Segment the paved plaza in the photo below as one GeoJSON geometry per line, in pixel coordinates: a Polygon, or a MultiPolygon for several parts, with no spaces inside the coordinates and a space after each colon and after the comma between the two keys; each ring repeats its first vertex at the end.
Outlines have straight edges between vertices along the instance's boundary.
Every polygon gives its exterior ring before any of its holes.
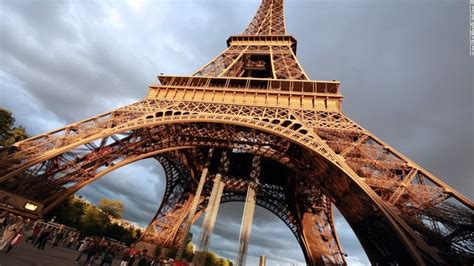
{"type": "MultiPolygon", "coordinates": [[[[49,244],[42,250],[35,248],[29,243],[23,243],[13,248],[10,253],[0,252],[0,266],[60,266],[79,265],[74,262],[79,253],[76,250],[59,247],[52,248],[49,244]]],[[[118,266],[121,262],[118,260],[114,260],[112,266],[118,266]]],[[[80,259],[83,263],[85,260],[85,255],[80,259]]],[[[96,265],[100,265],[100,262],[95,264],[96,265]]]]}

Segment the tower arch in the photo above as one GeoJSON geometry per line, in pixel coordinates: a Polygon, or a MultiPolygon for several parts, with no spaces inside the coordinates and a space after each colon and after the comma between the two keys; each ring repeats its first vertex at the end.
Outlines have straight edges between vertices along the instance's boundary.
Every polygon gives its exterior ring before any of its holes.
{"type": "MultiPolygon", "coordinates": [[[[160,155],[178,156],[173,161],[173,165],[182,165],[192,179],[199,174],[201,168],[199,160],[187,165],[185,157],[188,151],[210,148],[226,149],[234,153],[256,154],[291,169],[293,175],[282,179],[291,181],[285,192],[289,201],[288,208],[308,264],[315,265],[334,263],[345,264],[338,243],[328,202],[335,204],[354,230],[373,264],[471,264],[474,259],[472,218],[474,205],[470,200],[348,118],[342,111],[342,96],[339,91],[339,82],[310,80],[296,58],[296,40],[286,33],[282,0],[264,0],[243,34],[230,37],[227,42],[228,48],[191,76],[185,77],[160,75],[158,83],[150,85],[146,98],[135,103],[20,142],[8,148],[8,155],[1,159],[0,182],[13,184],[21,195],[40,198],[51,208],[68,194],[100,178],[101,174],[140,159],[160,155]]],[[[180,222],[186,214],[186,206],[191,203],[190,190],[184,189],[179,209],[172,215],[180,219],[168,222],[174,235],[179,237],[180,222]]],[[[173,243],[175,238],[166,237],[161,243],[173,243]]],[[[182,181],[184,185],[193,183],[182,181]]]]}
{"type": "MultiPolygon", "coordinates": [[[[176,140],[171,142],[169,138],[156,138],[160,134],[153,135],[146,141],[141,138],[137,138],[135,143],[120,142],[125,146],[135,144],[134,149],[139,147],[135,145],[141,141],[143,145],[152,143],[156,150],[137,154],[107,168],[96,167],[95,169],[100,171],[90,179],[84,180],[76,186],[71,187],[68,192],[61,194],[63,198],[107,173],[117,168],[137,160],[157,155],[164,152],[186,149],[192,147],[222,147],[236,149],[243,149],[251,147],[249,153],[267,155],[269,144],[273,144],[276,149],[270,153],[273,155],[278,154],[281,162],[285,162],[295,169],[306,168],[303,177],[305,187],[312,184],[324,187],[324,194],[328,196],[340,210],[354,229],[369,254],[375,250],[381,250],[384,255],[370,254],[374,256],[385,256],[393,244],[387,241],[387,247],[370,247],[374,237],[359,231],[368,226],[367,221],[363,222],[358,217],[362,213],[373,215],[379,221],[386,220],[380,226],[386,240],[389,231],[393,232],[392,241],[397,242],[409,237],[397,231],[401,227],[386,209],[387,207],[380,199],[378,195],[371,195],[363,185],[353,176],[339,164],[322,155],[320,150],[313,148],[318,146],[305,146],[301,144],[307,136],[296,131],[292,136],[300,136],[300,139],[288,138],[280,132],[288,132],[294,123],[288,120],[280,121],[280,124],[249,118],[252,122],[251,126],[244,127],[242,120],[236,122],[223,119],[218,123],[212,122],[207,115],[202,120],[194,116],[193,122],[178,117],[171,122],[150,124],[146,125],[152,132],[157,128],[156,134],[165,129],[170,130],[162,136],[170,136],[173,131],[176,140]],[[309,173],[315,169],[325,169],[316,175],[309,173]],[[283,149],[291,153],[281,158],[283,149]],[[332,176],[323,175],[330,172],[332,176]],[[302,167],[302,162],[307,165],[302,167]],[[222,134],[214,134],[218,131],[222,134]],[[199,136],[195,139],[191,136],[199,136]],[[274,143],[269,142],[273,138],[274,143]],[[155,143],[149,141],[153,139],[155,143]],[[300,153],[299,158],[296,153],[300,153]],[[201,132],[200,137],[197,133],[201,132]]],[[[303,231],[314,222],[312,214],[308,214],[305,209],[298,209],[295,204],[294,211],[301,224],[300,234],[304,245],[307,252],[319,248],[318,241],[321,236],[312,237],[310,233],[303,231]]],[[[390,256],[395,257],[399,255],[409,258],[410,251],[408,247],[405,251],[390,256]]],[[[318,259],[310,254],[308,257],[316,263],[318,259]]],[[[134,130],[138,132],[140,128],[125,128],[126,131],[134,130]]],[[[98,151],[109,146],[97,147],[98,151]]],[[[111,161],[104,160],[105,165],[111,161]]],[[[89,164],[86,159],[83,165],[89,164]]],[[[113,153],[120,157],[121,153],[113,153]]],[[[146,146],[150,151],[152,146],[146,146]]],[[[310,194],[315,192],[310,190],[310,194]]]]}

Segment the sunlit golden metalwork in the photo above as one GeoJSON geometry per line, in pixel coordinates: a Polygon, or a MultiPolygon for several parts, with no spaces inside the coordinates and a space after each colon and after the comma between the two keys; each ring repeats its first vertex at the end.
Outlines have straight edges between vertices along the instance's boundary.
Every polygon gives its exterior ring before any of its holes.
{"type": "Polygon", "coordinates": [[[373,264],[472,264],[474,255],[473,240],[473,202],[348,118],[341,110],[342,97],[338,81],[320,81],[310,80],[296,59],[296,40],[286,33],[282,0],[263,0],[255,16],[242,34],[228,38],[228,48],[191,76],[159,76],[156,84],[150,85],[147,96],[138,102],[17,143],[9,149],[9,155],[1,160],[0,180],[17,193],[37,200],[45,204],[44,212],[48,212],[73,193],[115,169],[144,158],[156,158],[166,171],[167,186],[163,202],[141,241],[176,248],[189,231],[186,221],[195,221],[207,206],[222,152],[229,152],[230,169],[222,179],[224,187],[221,202],[245,201],[253,155],[262,157],[259,183],[255,184],[256,204],[271,211],[286,223],[297,239],[309,265],[346,264],[335,229],[332,206],[336,205],[356,234],[373,264]],[[203,168],[208,172],[200,193],[195,194],[203,168]],[[210,147],[216,151],[208,158],[210,147]],[[189,213],[196,213],[195,217],[188,218],[189,213]],[[198,202],[192,199],[198,194],[198,202]]]}

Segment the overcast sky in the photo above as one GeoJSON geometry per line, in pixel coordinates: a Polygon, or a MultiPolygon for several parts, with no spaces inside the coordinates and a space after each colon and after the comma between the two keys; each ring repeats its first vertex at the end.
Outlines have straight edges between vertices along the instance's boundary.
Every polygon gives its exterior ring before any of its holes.
{"type": "MultiPolygon", "coordinates": [[[[319,1],[287,0],[285,7],[287,29],[298,41],[298,58],[311,79],[341,80],[344,99],[344,112],[357,122],[449,184],[472,199],[474,194],[473,165],[474,158],[473,80],[474,74],[473,57],[469,57],[468,0],[335,0],[319,1]]],[[[29,134],[34,135],[131,103],[145,96],[149,85],[159,73],[182,75],[191,74],[225,48],[225,41],[229,35],[241,33],[259,5],[259,0],[162,0],[122,1],[0,0],[0,106],[13,111],[18,123],[26,127],[29,134]]],[[[125,218],[146,225],[159,205],[163,192],[163,170],[152,160],[146,160],[114,171],[78,193],[95,202],[102,197],[121,199],[126,204],[125,218]]],[[[258,255],[266,254],[272,264],[304,263],[304,257],[294,237],[281,221],[266,210],[257,208],[250,248],[249,265],[256,265],[258,255]]],[[[211,249],[221,255],[234,259],[243,204],[229,203],[220,211],[211,249]]],[[[336,224],[351,265],[368,264],[368,260],[350,229],[341,217],[336,224]]],[[[197,235],[200,227],[195,226],[192,231],[197,235]]]]}

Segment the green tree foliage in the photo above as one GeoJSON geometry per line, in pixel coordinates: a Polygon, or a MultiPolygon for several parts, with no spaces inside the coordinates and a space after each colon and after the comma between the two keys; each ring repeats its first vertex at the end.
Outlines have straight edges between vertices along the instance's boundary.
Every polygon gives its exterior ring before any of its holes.
{"type": "MultiPolygon", "coordinates": [[[[232,266],[233,264],[229,259],[225,258],[221,258],[214,253],[209,251],[205,251],[206,258],[204,266],[232,266]]],[[[158,246],[155,251],[156,256],[167,258],[175,258],[177,254],[177,250],[173,249],[164,249],[158,246]],[[165,252],[161,251],[165,250],[165,252]]],[[[183,259],[191,263],[196,252],[192,243],[188,242],[182,258],[183,259]]]]}
{"type": "Polygon", "coordinates": [[[15,120],[13,117],[11,112],[5,109],[1,108],[0,109],[0,140],[6,139],[10,130],[13,125],[15,121],[15,120]]]}
{"type": "Polygon", "coordinates": [[[101,198],[98,204],[98,208],[99,208],[104,212],[109,215],[115,218],[119,219],[122,217],[124,210],[124,206],[122,202],[118,200],[113,200],[105,198],[101,198]]]}
{"type": "MultiPolygon", "coordinates": [[[[8,157],[9,153],[14,151],[16,149],[13,147],[9,147],[14,143],[20,141],[28,137],[26,133],[25,128],[21,126],[17,127],[14,127],[15,120],[11,112],[5,109],[0,108],[0,156],[3,160],[0,160],[0,168],[8,168],[13,164],[18,162],[8,157]]],[[[15,182],[15,184],[7,185],[2,183],[1,187],[8,190],[13,190],[19,187],[20,182],[15,182]]]]}
{"type": "Polygon", "coordinates": [[[56,218],[55,220],[74,228],[81,228],[81,218],[84,214],[85,204],[84,202],[71,198],[71,199],[67,201],[63,204],[58,207],[53,213],[56,218]]]}
{"type": "Polygon", "coordinates": [[[221,266],[231,266],[232,264],[232,262],[228,259],[224,258],[220,258],[218,261],[218,265],[221,266]]]}
{"type": "Polygon", "coordinates": [[[205,252],[207,253],[205,262],[205,266],[218,266],[219,260],[219,258],[215,253],[211,252],[205,252]]]}
{"type": "Polygon", "coordinates": [[[105,225],[109,224],[109,219],[106,214],[99,209],[92,205],[87,205],[84,210],[84,214],[81,218],[81,226],[82,232],[88,235],[103,236],[105,232],[105,225]]]}
{"type": "Polygon", "coordinates": [[[55,221],[77,229],[81,232],[82,236],[88,236],[107,237],[112,238],[127,244],[133,243],[140,235],[140,230],[125,228],[117,224],[112,223],[107,213],[101,209],[83,201],[75,198],[71,198],[56,209],[45,218],[50,219],[55,216],[55,221]]]}
{"type": "Polygon", "coordinates": [[[140,230],[132,229],[134,228],[130,229],[130,233],[132,237],[137,239],[140,238],[141,234],[141,231],[140,230]]]}
{"type": "Polygon", "coordinates": [[[117,224],[111,224],[105,227],[105,229],[104,236],[118,240],[125,243],[130,243],[134,242],[135,238],[130,230],[123,227],[117,224]]]}
{"type": "Polygon", "coordinates": [[[191,262],[195,253],[194,247],[190,241],[187,245],[186,250],[184,252],[183,257],[186,261],[191,262]]]}
{"type": "Polygon", "coordinates": [[[26,129],[22,126],[12,128],[9,132],[9,137],[4,140],[2,144],[4,145],[2,146],[9,146],[15,143],[28,138],[28,136],[26,133],[26,129]]]}
{"type": "Polygon", "coordinates": [[[26,130],[23,126],[14,127],[15,119],[10,111],[6,110],[7,109],[0,108],[0,146],[9,146],[16,142],[23,140],[27,138],[26,130]]]}
{"type": "Polygon", "coordinates": [[[233,266],[233,262],[226,258],[221,258],[214,253],[209,251],[207,251],[206,254],[205,266],[233,266]]]}

